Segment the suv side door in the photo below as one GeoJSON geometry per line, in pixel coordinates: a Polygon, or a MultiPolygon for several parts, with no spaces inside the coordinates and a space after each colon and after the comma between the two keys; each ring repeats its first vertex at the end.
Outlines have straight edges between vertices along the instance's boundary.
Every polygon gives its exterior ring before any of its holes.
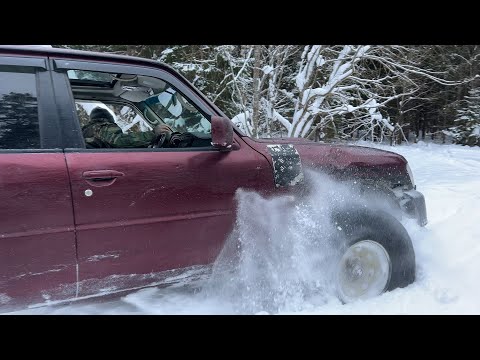
{"type": "Polygon", "coordinates": [[[0,273],[0,307],[3,309],[26,303],[34,303],[76,297],[76,256],[72,199],[67,169],[63,152],[59,142],[59,127],[50,75],[47,69],[47,59],[40,57],[24,57],[0,55],[0,273]]]}
{"type": "MultiPolygon", "coordinates": [[[[273,185],[273,178],[270,166],[266,159],[243,142],[236,133],[234,151],[221,152],[213,148],[156,149],[146,148],[124,149],[86,149],[84,145],[64,149],[72,186],[78,247],[79,273],[79,295],[84,296],[179,280],[177,269],[192,270],[186,275],[197,275],[205,270],[204,265],[212,263],[219,253],[232,227],[235,217],[234,195],[238,188],[271,189],[273,185]],[[86,174],[93,171],[103,173],[106,178],[109,173],[113,178],[98,182],[87,179],[86,174]]],[[[81,61],[70,59],[54,58],[53,62],[55,67],[54,82],[57,91],[70,96],[69,100],[61,103],[65,113],[75,113],[69,126],[80,134],[73,95],[67,76],[67,70],[99,71],[109,73],[132,74],[156,77],[172,85],[207,116],[219,115],[205,102],[181,79],[162,69],[116,63],[81,61]]]]}

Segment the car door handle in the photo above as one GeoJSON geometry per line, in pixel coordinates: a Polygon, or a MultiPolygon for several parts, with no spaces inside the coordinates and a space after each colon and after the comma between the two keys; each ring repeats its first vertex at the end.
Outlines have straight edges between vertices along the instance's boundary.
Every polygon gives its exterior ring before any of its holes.
{"type": "Polygon", "coordinates": [[[83,178],[90,180],[111,180],[111,179],[119,177],[124,176],[124,173],[118,171],[112,170],[97,170],[93,171],[87,171],[83,172],[83,178]]]}
{"type": "Polygon", "coordinates": [[[118,171],[112,170],[96,170],[92,171],[85,171],[82,175],[86,182],[92,186],[100,187],[112,185],[118,177],[124,176],[124,173],[118,171]]]}

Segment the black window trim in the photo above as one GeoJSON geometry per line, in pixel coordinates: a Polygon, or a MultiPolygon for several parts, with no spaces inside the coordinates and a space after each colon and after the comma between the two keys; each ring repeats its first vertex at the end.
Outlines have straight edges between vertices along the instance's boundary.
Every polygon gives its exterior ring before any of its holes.
{"type": "MultiPolygon", "coordinates": [[[[77,113],[75,102],[72,91],[66,71],[63,72],[51,71],[52,81],[52,87],[59,115],[61,138],[61,148],[79,148],[81,149],[86,147],[77,113]]],[[[52,69],[54,69],[51,59],[49,63],[52,69]]]]}
{"type": "Polygon", "coordinates": [[[131,152],[139,152],[143,153],[148,152],[162,152],[166,153],[179,152],[219,152],[218,148],[211,147],[197,147],[175,148],[84,148],[86,149],[78,148],[65,148],[64,151],[66,153],[100,153],[116,152],[120,153],[131,152]]]}
{"type": "Polygon", "coordinates": [[[0,154],[14,154],[23,153],[27,154],[38,153],[40,154],[45,153],[63,153],[63,149],[57,148],[47,148],[43,149],[44,148],[40,149],[0,149],[0,154]]]}
{"type": "Polygon", "coordinates": [[[5,66],[19,67],[36,68],[40,69],[47,70],[47,58],[45,57],[43,58],[39,56],[32,57],[10,56],[3,54],[0,57],[0,65],[5,66]]]}

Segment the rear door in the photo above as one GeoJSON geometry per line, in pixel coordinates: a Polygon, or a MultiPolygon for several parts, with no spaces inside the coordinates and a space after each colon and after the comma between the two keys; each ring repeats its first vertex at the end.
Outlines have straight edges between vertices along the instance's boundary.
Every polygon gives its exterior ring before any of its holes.
{"type": "Polygon", "coordinates": [[[61,149],[58,119],[46,59],[39,57],[17,57],[0,55],[0,309],[27,302],[32,303],[68,298],[76,296],[76,261],[73,210],[68,175],[64,155],[61,149]]]}
{"type": "MultiPolygon", "coordinates": [[[[190,275],[197,275],[217,257],[232,227],[235,217],[234,192],[239,188],[271,189],[273,185],[271,169],[265,158],[249,147],[235,134],[235,149],[229,152],[220,152],[212,147],[176,149],[87,149],[80,147],[64,150],[72,185],[78,246],[79,270],[79,292],[81,296],[103,293],[168,281],[178,281],[190,275]],[[181,277],[177,269],[183,269],[181,277]]],[[[59,60],[55,62],[57,73],[55,83],[60,93],[73,94],[68,86],[67,71],[72,69],[146,75],[160,78],[185,95],[185,100],[207,117],[214,113],[206,104],[195,98],[194,93],[172,75],[160,70],[132,66],[59,60]]],[[[72,96],[70,102],[65,104],[66,108],[74,109],[75,101],[72,96]]],[[[78,107],[83,92],[75,90],[78,107]]],[[[86,108],[81,112],[85,115],[86,108]]]]}

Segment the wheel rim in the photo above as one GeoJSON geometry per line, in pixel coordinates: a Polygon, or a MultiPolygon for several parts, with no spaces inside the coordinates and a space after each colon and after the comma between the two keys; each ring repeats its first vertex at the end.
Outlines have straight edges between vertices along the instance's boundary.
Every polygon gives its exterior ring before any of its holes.
{"type": "Polygon", "coordinates": [[[336,281],[338,294],[342,301],[346,303],[361,299],[365,299],[377,296],[384,292],[387,287],[391,274],[391,262],[388,253],[382,245],[377,242],[370,240],[363,240],[349,247],[338,264],[336,281]]]}

